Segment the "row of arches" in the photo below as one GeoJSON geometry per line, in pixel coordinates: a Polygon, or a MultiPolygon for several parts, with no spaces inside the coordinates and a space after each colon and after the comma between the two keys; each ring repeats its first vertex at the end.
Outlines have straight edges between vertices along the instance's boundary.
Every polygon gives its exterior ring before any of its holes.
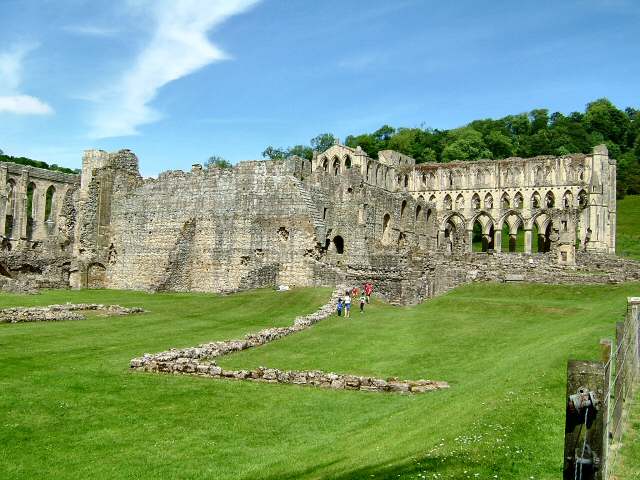
{"type": "MultiPolygon", "coordinates": [[[[530,209],[559,208],[567,209],[575,207],[584,208],[588,205],[588,197],[585,190],[581,190],[578,194],[577,199],[577,204],[574,200],[574,196],[571,190],[566,190],[562,197],[561,204],[557,205],[555,194],[551,191],[547,191],[543,199],[538,191],[533,192],[530,198],[530,209]]],[[[512,197],[505,191],[500,198],[499,208],[503,210],[507,210],[512,208],[520,210],[524,208],[524,197],[521,192],[518,192],[512,197]]],[[[482,199],[476,191],[471,198],[471,210],[477,211],[483,208],[491,211],[494,207],[494,199],[492,194],[487,192],[482,199]]],[[[451,194],[446,194],[443,200],[443,210],[463,210],[466,208],[464,195],[458,194],[454,202],[451,194]]],[[[436,196],[432,195],[429,200],[431,202],[436,202],[436,196]]]]}
{"type": "Polygon", "coordinates": [[[322,158],[320,163],[322,171],[326,174],[332,173],[333,176],[337,176],[343,173],[352,168],[352,161],[350,155],[345,155],[342,159],[335,154],[331,159],[324,157],[322,158]]]}
{"type": "Polygon", "coordinates": [[[40,222],[46,222],[53,223],[55,220],[57,197],[57,192],[54,185],[49,185],[44,192],[44,196],[40,195],[43,187],[40,187],[34,182],[29,182],[23,195],[20,193],[15,180],[11,178],[7,180],[5,190],[6,198],[5,202],[4,234],[5,238],[12,238],[20,236],[23,233],[17,231],[17,227],[21,227],[25,225],[24,229],[27,239],[33,238],[36,225],[40,222]],[[44,201],[44,205],[40,204],[44,201]]]}

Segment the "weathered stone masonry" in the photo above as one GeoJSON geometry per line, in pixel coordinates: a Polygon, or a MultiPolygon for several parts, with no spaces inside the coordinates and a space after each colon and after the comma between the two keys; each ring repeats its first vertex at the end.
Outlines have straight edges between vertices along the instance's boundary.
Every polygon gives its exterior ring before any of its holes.
{"type": "Polygon", "coordinates": [[[113,153],[91,150],[84,154],[82,176],[64,176],[34,169],[22,169],[18,179],[15,166],[8,167],[7,193],[16,184],[16,193],[0,198],[0,207],[16,212],[14,230],[25,234],[5,236],[0,270],[7,282],[26,278],[44,286],[103,287],[124,289],[227,292],[282,283],[303,286],[372,280],[378,292],[393,302],[414,303],[467,281],[502,278],[517,274],[530,281],[571,281],[593,268],[586,255],[606,256],[607,276],[597,269],[595,278],[620,281],[638,277],[637,263],[615,258],[615,163],[602,145],[587,155],[416,165],[414,159],[392,151],[380,151],[377,159],[368,158],[363,151],[336,144],[310,161],[294,157],[286,160],[242,162],[231,169],[193,167],[190,172],[168,171],[151,180],[140,177],[136,155],[126,149],[113,153]],[[24,204],[30,175],[37,181],[31,235],[25,232],[24,204]],[[44,220],[42,193],[53,179],[56,191],[51,217],[44,220]],[[471,252],[473,234],[482,236],[482,252],[471,252]],[[503,236],[509,236],[508,249],[502,252],[503,236]],[[475,270],[489,274],[468,275],[475,270]]]}

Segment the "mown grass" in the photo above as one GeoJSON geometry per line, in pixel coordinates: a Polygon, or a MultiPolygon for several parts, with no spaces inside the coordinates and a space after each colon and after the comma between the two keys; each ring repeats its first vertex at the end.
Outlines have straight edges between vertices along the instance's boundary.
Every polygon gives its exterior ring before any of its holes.
{"type": "Polygon", "coordinates": [[[640,390],[636,390],[635,400],[624,407],[629,409],[629,414],[622,440],[622,447],[618,453],[614,467],[611,472],[614,480],[640,480],[640,390]]]}
{"type": "Polygon", "coordinates": [[[415,379],[428,378],[449,381],[451,389],[412,397],[129,372],[128,359],[141,354],[218,339],[233,338],[268,325],[288,325],[295,315],[312,310],[326,299],[329,290],[307,289],[281,293],[263,290],[227,296],[191,294],[150,294],[111,291],[49,292],[33,297],[0,296],[0,305],[46,304],[63,301],[95,301],[145,306],[149,314],[72,322],[0,325],[0,478],[227,478],[231,479],[360,478],[470,478],[558,479],[562,460],[566,365],[567,358],[598,358],[598,339],[613,335],[615,322],[621,320],[626,310],[626,296],[639,294],[640,284],[558,287],[539,285],[474,284],[418,306],[401,308],[375,302],[364,315],[354,312],[352,320],[332,317],[307,330],[268,345],[221,359],[223,366],[252,367],[259,365],[296,369],[318,369],[415,379]]]}
{"type": "Polygon", "coordinates": [[[640,195],[635,195],[631,196],[627,196],[623,199],[618,201],[617,206],[616,251],[618,255],[627,256],[640,261],[640,195]]]}

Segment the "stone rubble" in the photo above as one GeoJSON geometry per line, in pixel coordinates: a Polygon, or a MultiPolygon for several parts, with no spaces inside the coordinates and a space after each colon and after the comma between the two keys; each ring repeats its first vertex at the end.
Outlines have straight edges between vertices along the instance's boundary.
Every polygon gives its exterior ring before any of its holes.
{"type": "Polygon", "coordinates": [[[240,339],[212,342],[184,349],[174,349],[154,354],[145,353],[142,357],[132,359],[129,366],[133,369],[148,372],[182,374],[272,383],[283,383],[315,386],[324,388],[401,393],[407,394],[427,392],[449,387],[446,382],[427,380],[400,380],[394,377],[385,380],[370,377],[319,371],[286,371],[273,368],[259,367],[253,370],[226,370],[218,366],[214,359],[238,351],[259,346],[305,329],[328,317],[333,313],[339,293],[345,291],[346,287],[340,286],[332,293],[331,300],[314,313],[296,318],[293,325],[289,327],[277,327],[264,329],[256,333],[251,333],[240,339]]]}
{"type": "Polygon", "coordinates": [[[49,321],[80,320],[86,319],[86,316],[77,312],[86,311],[98,311],[102,312],[104,316],[121,315],[127,315],[146,312],[141,307],[123,307],[119,305],[91,304],[69,304],[58,304],[41,307],[15,307],[0,309],[0,323],[19,323],[49,321]]]}

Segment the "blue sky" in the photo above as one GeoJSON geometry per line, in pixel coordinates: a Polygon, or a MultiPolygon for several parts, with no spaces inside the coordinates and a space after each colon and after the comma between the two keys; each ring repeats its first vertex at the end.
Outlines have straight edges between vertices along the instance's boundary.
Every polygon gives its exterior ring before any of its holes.
{"type": "Polygon", "coordinates": [[[79,168],[84,148],[130,149],[137,153],[143,175],[154,175],[166,169],[186,169],[216,153],[234,162],[259,158],[266,145],[287,146],[306,142],[318,133],[330,132],[340,137],[371,131],[383,125],[452,128],[477,118],[497,117],[541,107],[564,112],[582,110],[588,101],[605,96],[621,107],[640,106],[640,2],[633,0],[529,1],[325,0],[0,0],[0,148],[9,153],[79,168]]]}

